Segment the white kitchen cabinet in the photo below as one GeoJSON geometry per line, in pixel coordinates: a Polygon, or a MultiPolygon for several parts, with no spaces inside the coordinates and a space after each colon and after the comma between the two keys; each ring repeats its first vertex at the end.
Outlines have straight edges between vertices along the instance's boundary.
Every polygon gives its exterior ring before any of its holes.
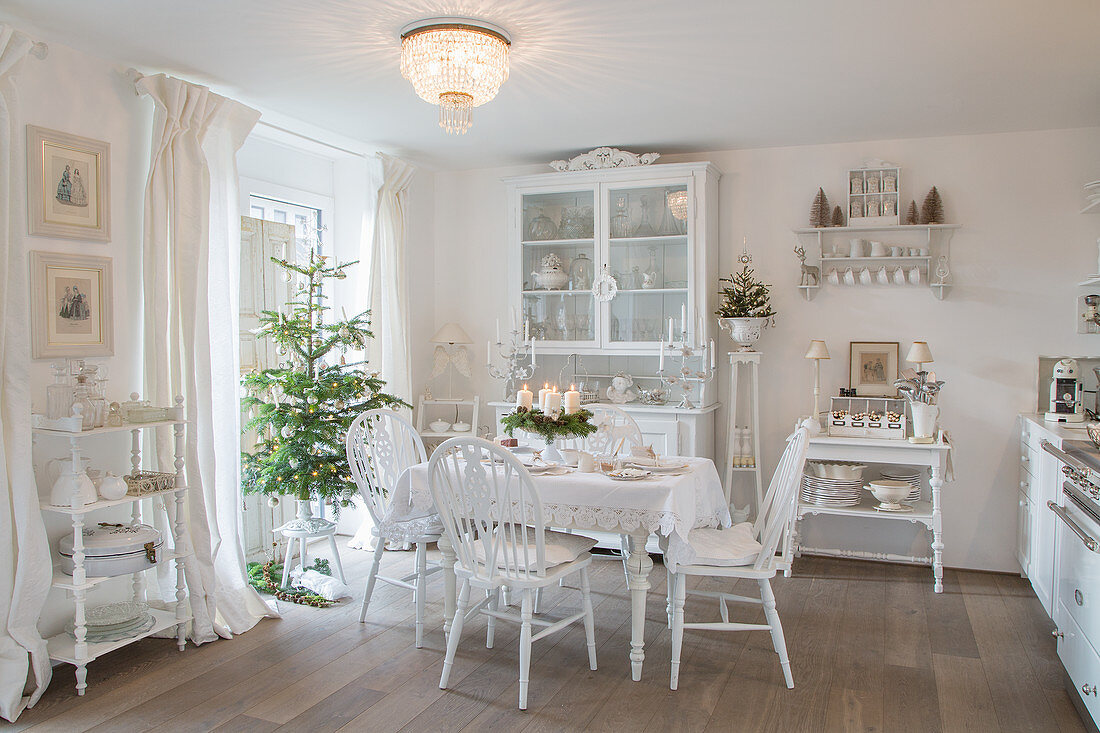
{"type": "Polygon", "coordinates": [[[507,178],[509,207],[509,302],[521,312],[541,353],[655,354],[672,317],[678,335],[685,322],[690,338],[712,338],[717,258],[717,192],[720,173],[709,162],[646,165],[553,173],[507,178]],[[597,300],[592,291],[593,280],[605,272],[615,278],[617,293],[607,302],[597,300]]]}

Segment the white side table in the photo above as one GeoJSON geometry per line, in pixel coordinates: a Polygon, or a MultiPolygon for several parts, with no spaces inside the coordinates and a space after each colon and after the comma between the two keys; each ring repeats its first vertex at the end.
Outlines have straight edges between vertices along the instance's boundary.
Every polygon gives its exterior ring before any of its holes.
{"type": "Polygon", "coordinates": [[[285,556],[281,586],[286,587],[288,583],[294,555],[294,547],[297,540],[301,566],[305,569],[308,565],[308,557],[307,544],[309,540],[317,538],[327,538],[336,571],[341,582],[346,583],[335,537],[337,525],[330,521],[309,516],[303,516],[301,509],[303,503],[308,504],[308,502],[299,502],[299,517],[273,530],[280,533],[288,540],[285,556]]]}

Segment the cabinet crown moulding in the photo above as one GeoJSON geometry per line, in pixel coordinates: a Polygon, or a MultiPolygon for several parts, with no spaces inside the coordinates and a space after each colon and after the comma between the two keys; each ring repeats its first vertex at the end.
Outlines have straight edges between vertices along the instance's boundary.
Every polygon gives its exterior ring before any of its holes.
{"type": "Polygon", "coordinates": [[[556,160],[549,163],[550,167],[559,172],[629,167],[649,165],[659,158],[661,154],[654,152],[640,154],[609,147],[598,147],[586,153],[581,154],[567,160],[556,160]]]}

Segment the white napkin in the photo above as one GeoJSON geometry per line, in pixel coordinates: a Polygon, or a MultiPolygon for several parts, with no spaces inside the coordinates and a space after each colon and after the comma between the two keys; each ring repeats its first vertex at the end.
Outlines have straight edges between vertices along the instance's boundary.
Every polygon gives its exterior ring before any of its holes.
{"type": "Polygon", "coordinates": [[[299,587],[319,595],[328,600],[332,601],[351,596],[349,587],[334,577],[322,574],[310,568],[302,572],[300,565],[291,572],[291,582],[294,587],[299,587]]]}

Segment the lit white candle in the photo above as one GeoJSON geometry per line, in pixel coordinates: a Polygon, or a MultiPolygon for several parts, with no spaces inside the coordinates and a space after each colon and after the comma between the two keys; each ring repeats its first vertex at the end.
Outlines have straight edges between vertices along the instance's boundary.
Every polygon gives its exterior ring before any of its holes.
{"type": "Polygon", "coordinates": [[[517,397],[516,404],[517,408],[521,407],[530,410],[533,403],[533,393],[528,389],[528,385],[524,384],[522,389],[517,392],[517,397]]]}
{"type": "Polygon", "coordinates": [[[571,384],[570,389],[564,393],[564,406],[566,414],[574,414],[580,410],[580,393],[575,389],[575,384],[571,384]]]}
{"type": "Polygon", "coordinates": [[[547,404],[546,397],[551,391],[547,382],[545,383],[543,388],[539,390],[538,397],[539,409],[546,413],[547,410],[547,404]]]}

